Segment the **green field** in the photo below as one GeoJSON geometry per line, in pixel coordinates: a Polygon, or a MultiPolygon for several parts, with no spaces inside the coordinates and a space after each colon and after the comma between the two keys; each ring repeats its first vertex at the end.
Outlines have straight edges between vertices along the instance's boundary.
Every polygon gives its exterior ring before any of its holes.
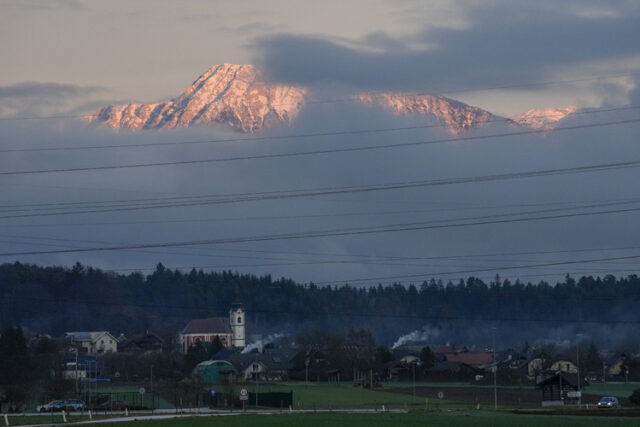
{"type": "MultiPolygon", "coordinates": [[[[37,424],[47,424],[45,425],[59,424],[63,424],[63,418],[61,412],[57,412],[44,416],[14,415],[8,417],[10,426],[37,424]]],[[[71,422],[71,423],[90,420],[88,414],[71,413],[70,415],[67,415],[67,422],[71,422]]],[[[98,419],[111,418],[111,416],[98,415],[94,415],[92,419],[96,420],[98,419]]],[[[0,417],[0,425],[4,426],[4,419],[0,417]]],[[[116,416],[123,416],[123,414],[119,414],[116,416]]]]}
{"type": "MultiPolygon", "coordinates": [[[[317,383],[310,383],[306,385],[302,383],[286,383],[284,384],[262,385],[258,387],[258,392],[284,392],[293,391],[294,409],[308,409],[321,408],[325,409],[338,408],[356,408],[379,409],[383,406],[395,408],[425,407],[425,399],[417,396],[415,402],[412,395],[393,393],[381,390],[372,390],[355,387],[350,383],[335,384],[317,383]]],[[[432,404],[445,405],[445,404],[456,405],[456,402],[443,401],[435,402],[432,398],[432,404]]],[[[255,386],[247,384],[248,391],[255,392],[255,386]]]]}
{"type": "Polygon", "coordinates": [[[401,426],[405,427],[420,426],[448,427],[453,426],[459,427],[484,426],[500,427],[504,426],[535,427],[542,425],[546,427],[567,427],[578,426],[583,427],[640,426],[640,418],[622,418],[519,415],[480,411],[474,412],[464,411],[445,414],[441,413],[417,412],[405,414],[380,413],[376,414],[343,414],[329,413],[278,415],[249,415],[217,417],[192,417],[169,420],[138,421],[125,423],[101,424],[105,426],[121,427],[140,426],[169,427],[209,427],[213,426],[238,427],[246,427],[259,426],[263,427],[312,426],[353,427],[392,427],[401,426]]]}
{"type": "Polygon", "coordinates": [[[584,388],[583,391],[586,393],[600,395],[605,396],[607,395],[625,398],[628,398],[635,389],[640,389],[640,383],[636,382],[632,382],[628,383],[593,383],[584,388]]]}
{"type": "MultiPolygon", "coordinates": [[[[141,386],[133,385],[113,385],[109,384],[107,385],[100,385],[96,392],[99,394],[109,394],[112,396],[112,400],[124,400],[130,405],[134,405],[145,406],[151,409],[152,403],[151,393],[146,393],[140,396],[138,392],[141,386]]],[[[160,396],[154,405],[156,409],[173,409],[175,406],[170,402],[160,396]]]]}

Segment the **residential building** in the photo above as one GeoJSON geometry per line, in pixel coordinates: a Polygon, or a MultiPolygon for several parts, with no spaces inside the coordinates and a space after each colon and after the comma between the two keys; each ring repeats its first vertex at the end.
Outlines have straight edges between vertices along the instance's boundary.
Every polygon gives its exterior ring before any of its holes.
{"type": "Polygon", "coordinates": [[[122,340],[118,343],[118,352],[161,352],[164,346],[164,342],[161,337],[154,333],[147,330],[144,334],[137,334],[122,340]]]}
{"type": "Polygon", "coordinates": [[[66,338],[70,343],[74,347],[81,353],[92,354],[101,354],[113,352],[117,352],[118,346],[118,340],[107,331],[92,331],[88,332],[66,332],[66,338]]]}

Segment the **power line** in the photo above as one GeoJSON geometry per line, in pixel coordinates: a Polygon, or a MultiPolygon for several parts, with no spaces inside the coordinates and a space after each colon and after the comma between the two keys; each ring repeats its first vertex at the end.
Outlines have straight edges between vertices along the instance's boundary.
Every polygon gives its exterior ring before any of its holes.
{"type": "MultiPolygon", "coordinates": [[[[92,226],[119,226],[123,225],[193,223],[209,222],[262,221],[297,220],[306,219],[348,217],[372,217],[400,215],[409,215],[426,213],[460,211],[460,207],[450,207],[446,208],[417,209],[390,211],[368,211],[296,215],[275,215],[231,217],[203,218],[175,219],[144,220],[138,221],[106,221],[82,223],[83,222],[61,223],[12,224],[11,228],[43,228],[92,226]]],[[[491,206],[470,206],[463,208],[468,211],[479,210],[493,210],[497,208],[527,207],[538,206],[549,206],[582,204],[573,208],[590,207],[583,204],[599,202],[607,203],[629,202],[640,199],[628,199],[617,199],[593,201],[575,201],[511,204],[498,204],[491,206]]],[[[56,205],[56,202],[51,204],[22,205],[25,206],[37,206],[56,205]]]]}
{"type": "MultiPolygon", "coordinates": [[[[306,252],[271,250],[237,249],[225,248],[223,255],[217,253],[189,252],[144,251],[139,252],[166,254],[193,255],[210,257],[261,259],[279,261],[301,260],[297,258],[276,258],[261,256],[250,256],[228,255],[229,252],[268,254],[279,254],[311,257],[312,262],[315,256],[341,258],[349,258],[345,260],[321,260],[320,263],[346,263],[381,264],[381,261],[438,261],[443,260],[447,261],[471,259],[494,257],[501,257],[525,255],[552,255],[568,253],[596,252],[609,251],[636,250],[640,248],[637,246],[620,247],[578,248],[560,250],[500,252],[457,254],[450,254],[434,256],[418,256],[380,255],[344,253],[306,252]],[[352,261],[359,258],[365,261],[352,261]]],[[[0,235],[3,237],[42,241],[74,242],[96,244],[108,244],[112,245],[123,244],[122,242],[71,239],[34,236],[12,235],[0,235]]],[[[32,244],[26,242],[20,244],[32,244]]],[[[309,261],[304,258],[302,261],[309,261]]]]}
{"type": "Polygon", "coordinates": [[[556,132],[621,125],[640,122],[640,119],[624,120],[568,126],[551,129],[532,129],[514,132],[497,133],[484,135],[467,136],[420,141],[341,148],[280,153],[229,157],[206,159],[196,159],[179,161],[144,163],[121,165],[89,166],[85,167],[48,169],[35,170],[7,171],[0,172],[0,176],[25,175],[52,173],[79,172],[109,170],[186,165],[218,163],[253,160],[262,160],[278,158],[289,158],[341,153],[368,151],[394,148],[420,146],[444,143],[467,141],[481,140],[556,132]]]}
{"type": "MultiPolygon", "coordinates": [[[[191,145],[214,144],[233,142],[245,142],[271,141],[319,137],[385,133],[390,132],[436,128],[444,128],[448,126],[447,124],[429,124],[412,126],[383,128],[348,130],[308,133],[290,134],[270,136],[255,136],[217,139],[156,142],[128,144],[110,144],[83,146],[41,147],[4,149],[0,149],[0,153],[38,152],[49,151],[67,151],[101,149],[121,149],[180,145],[178,146],[191,145]]],[[[614,107],[598,109],[587,109],[573,112],[571,116],[578,115],[591,114],[639,109],[640,106],[632,106],[614,107]]],[[[481,124],[494,123],[516,123],[512,120],[507,118],[499,118],[485,121],[481,124]]],[[[552,116],[541,114],[530,118],[542,118],[552,116]]]]}
{"type": "MultiPolygon", "coordinates": [[[[260,259],[278,261],[294,261],[289,264],[264,264],[256,266],[280,265],[327,264],[365,264],[388,265],[420,266],[416,264],[404,264],[390,263],[386,261],[429,261],[480,260],[489,257],[500,257],[524,255],[542,255],[570,253],[634,250],[640,249],[636,246],[626,247],[580,248],[559,250],[532,251],[465,254],[453,254],[433,256],[414,256],[345,254],[306,252],[272,251],[258,250],[225,249],[225,254],[229,252],[280,254],[291,255],[314,256],[345,258],[350,259],[306,259],[271,257],[252,257],[233,255],[222,255],[213,253],[177,252],[132,250],[134,252],[161,254],[194,255],[209,257],[260,259]],[[356,258],[365,259],[359,262],[356,258]]],[[[80,243],[120,245],[125,244],[121,242],[71,239],[36,236],[8,235],[1,235],[0,237],[41,241],[74,242],[80,243]]],[[[149,270],[149,268],[129,268],[120,270],[149,270]]],[[[223,268],[226,266],[202,266],[199,268],[223,268]]],[[[60,246],[53,244],[47,244],[39,242],[38,246],[60,246]]],[[[252,267],[257,265],[243,264],[239,267],[252,267]]],[[[18,242],[18,244],[34,244],[30,242],[18,242]]],[[[191,265],[179,268],[189,268],[198,266],[191,265]]],[[[5,241],[4,243],[14,243],[5,241]]]]}
{"type": "Polygon", "coordinates": [[[494,267],[490,268],[429,273],[424,273],[408,275],[403,275],[379,277],[361,278],[351,279],[336,281],[324,281],[316,282],[317,285],[330,285],[334,284],[347,283],[351,284],[365,282],[374,282],[382,280],[392,280],[396,283],[401,283],[394,279],[405,279],[418,278],[435,277],[445,275],[464,274],[484,272],[498,272],[504,270],[522,269],[546,267],[563,265],[586,264],[607,261],[627,260],[636,259],[640,259],[640,255],[631,255],[625,256],[601,258],[576,260],[552,262],[530,264],[526,265],[494,267]]]}
{"type": "Polygon", "coordinates": [[[193,197],[182,197],[139,199],[140,202],[163,200],[178,200],[174,203],[155,203],[132,205],[136,200],[130,200],[125,207],[110,207],[98,209],[90,209],[61,212],[27,213],[4,215],[0,216],[0,219],[23,218],[41,216],[53,216],[73,214],[99,213],[119,211],[196,206],[285,199],[365,192],[382,191],[424,187],[498,181],[547,176],[577,174],[640,167],[640,159],[623,162],[591,165],[523,172],[456,178],[388,183],[384,184],[338,187],[323,187],[312,189],[300,189],[247,193],[240,193],[229,195],[220,195],[200,196],[202,200],[193,200],[179,201],[178,199],[188,199],[193,197]]]}
{"type": "Polygon", "coordinates": [[[42,251],[6,252],[0,254],[0,256],[13,256],[36,255],[67,253],[114,251],[133,249],[141,249],[186,246],[195,246],[253,242],[343,236],[348,236],[394,232],[466,227],[471,226],[524,222],[598,215],[620,213],[626,213],[640,211],[640,208],[626,208],[621,209],[591,212],[571,213],[533,217],[486,220],[448,224],[436,224],[421,222],[340,229],[315,231],[295,233],[288,233],[202,240],[192,241],[133,244],[105,247],[81,248],[42,251]]]}
{"type": "MultiPolygon", "coordinates": [[[[197,218],[190,220],[177,220],[179,222],[188,221],[216,221],[254,219],[287,219],[305,217],[348,216],[399,214],[413,213],[442,212],[464,209],[469,210],[482,210],[500,208],[523,207],[558,205],[570,205],[590,203],[613,202],[632,201],[636,198],[622,198],[624,199],[594,200],[568,200],[543,202],[496,204],[484,205],[465,203],[450,207],[388,211],[373,212],[369,211],[338,213],[331,213],[289,216],[261,216],[240,218],[236,217],[226,217],[205,219],[197,218]]],[[[157,198],[119,199],[111,200],[83,201],[79,202],[63,202],[19,203],[15,202],[11,204],[0,205],[0,211],[25,210],[43,207],[87,207],[93,204],[97,205],[153,201],[178,200],[185,200],[209,197],[240,195],[247,195],[245,193],[225,194],[206,194],[157,198]]],[[[88,225],[123,224],[129,223],[117,222],[112,223],[102,222],[98,223],[84,224],[88,225]]],[[[153,222],[172,222],[176,220],[159,220],[153,222]]],[[[257,193],[249,193],[254,195],[257,193]]]]}

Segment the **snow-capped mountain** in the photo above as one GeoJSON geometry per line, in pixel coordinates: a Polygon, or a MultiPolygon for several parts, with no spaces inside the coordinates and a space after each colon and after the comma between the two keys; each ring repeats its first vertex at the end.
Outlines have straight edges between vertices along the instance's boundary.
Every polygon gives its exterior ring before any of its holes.
{"type": "MultiPolygon", "coordinates": [[[[223,64],[214,66],[203,74],[177,98],[168,101],[143,104],[129,104],[113,105],[101,108],[93,115],[85,117],[88,122],[105,123],[108,127],[134,130],[183,127],[192,125],[214,123],[226,124],[241,132],[254,132],[273,123],[292,123],[307,101],[308,89],[298,86],[269,83],[262,80],[260,70],[252,65],[223,64]]],[[[402,115],[413,114],[422,114],[434,117],[455,134],[488,122],[502,119],[483,109],[441,96],[395,92],[370,93],[365,91],[350,98],[354,102],[381,107],[394,114],[402,115]]],[[[575,111],[577,107],[569,107],[562,109],[532,110],[506,122],[536,128],[550,128],[567,115],[575,111]]]]}
{"type": "Polygon", "coordinates": [[[579,107],[571,106],[563,108],[531,109],[522,114],[512,118],[513,121],[521,125],[530,127],[536,129],[551,129],[555,127],[559,121],[578,110],[579,107]]]}
{"type": "Polygon", "coordinates": [[[222,123],[244,132],[253,132],[272,122],[288,122],[296,117],[303,103],[306,92],[304,88],[291,86],[261,83],[259,70],[253,65],[241,65],[223,64],[214,66],[208,70],[189,86],[180,97],[170,101],[139,104],[111,105],[100,109],[88,120],[98,122],[105,122],[109,127],[137,130],[155,128],[166,128],[183,127],[195,124],[222,123]]]}
{"type": "Polygon", "coordinates": [[[362,93],[355,96],[357,101],[367,104],[376,104],[396,114],[402,115],[418,113],[432,115],[439,119],[454,134],[492,120],[496,121],[497,117],[487,111],[449,98],[425,94],[416,94],[392,92],[385,93],[362,93]]]}

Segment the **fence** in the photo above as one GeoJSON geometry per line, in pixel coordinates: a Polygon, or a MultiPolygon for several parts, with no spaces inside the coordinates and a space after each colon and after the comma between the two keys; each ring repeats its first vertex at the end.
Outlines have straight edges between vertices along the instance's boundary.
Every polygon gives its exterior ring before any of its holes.
{"type": "MultiPolygon", "coordinates": [[[[113,406],[108,404],[101,406],[107,402],[123,401],[128,409],[133,410],[141,409],[150,410],[156,409],[160,407],[160,396],[155,392],[146,392],[143,394],[134,391],[108,392],[96,392],[93,390],[77,393],[65,394],[61,399],[79,399],[83,401],[85,405],[85,409],[97,409],[109,411],[114,410],[120,410],[124,408],[113,406]]],[[[39,399],[41,406],[55,399],[53,396],[42,394],[39,399]]]]}
{"type": "Polygon", "coordinates": [[[293,391],[289,392],[272,392],[254,393],[250,392],[248,396],[249,398],[248,402],[250,406],[257,406],[283,408],[287,408],[291,405],[293,405],[293,391]]]}

